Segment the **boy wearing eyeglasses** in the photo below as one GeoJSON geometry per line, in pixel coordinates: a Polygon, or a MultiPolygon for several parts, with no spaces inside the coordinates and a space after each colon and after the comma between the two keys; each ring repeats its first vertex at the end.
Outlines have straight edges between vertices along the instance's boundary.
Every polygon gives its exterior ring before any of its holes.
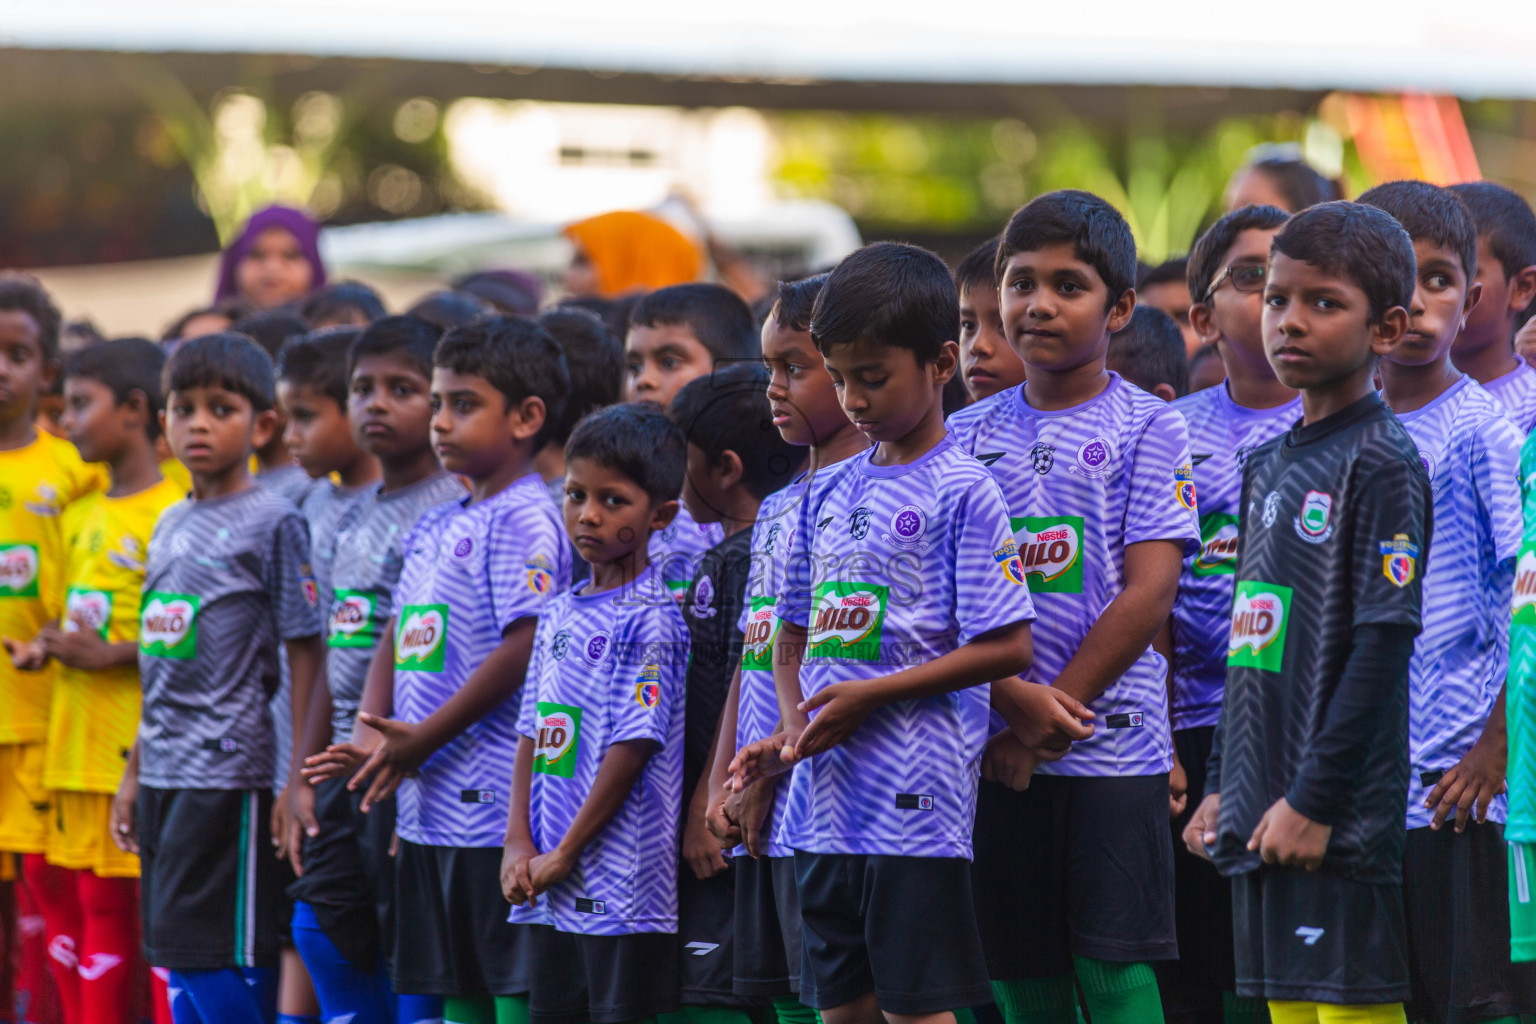
{"type": "Polygon", "coordinates": [[[1215,1019],[1224,1013],[1227,1021],[1245,1020],[1243,1002],[1262,1010],[1262,1001],[1236,999],[1232,941],[1230,884],[1207,862],[1188,853],[1177,838],[1204,794],[1205,771],[1224,691],[1240,518],[1239,501],[1244,463],[1249,451],[1285,431],[1302,416],[1298,392],[1280,383],[1265,355],[1261,332],[1263,291],[1271,241],[1290,215],[1273,206],[1246,206],[1224,216],[1197,241],[1189,257],[1190,320],[1203,345],[1215,348],[1226,368],[1226,382],[1171,403],[1188,421],[1201,533],[1200,552],[1185,557],[1171,621],[1173,653],[1169,685],[1175,761],[1169,784],[1175,841],[1175,908],[1180,960],[1162,965],[1161,989],[1169,1015],[1184,1019],[1215,1019]]]}

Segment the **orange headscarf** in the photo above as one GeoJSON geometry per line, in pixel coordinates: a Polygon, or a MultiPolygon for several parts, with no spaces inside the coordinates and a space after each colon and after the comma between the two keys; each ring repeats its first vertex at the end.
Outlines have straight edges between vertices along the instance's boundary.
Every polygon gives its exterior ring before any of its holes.
{"type": "Polygon", "coordinates": [[[583,249],[596,271],[601,295],[606,298],[624,294],[639,289],[649,290],[699,280],[703,269],[702,253],[697,245],[665,221],[644,213],[621,211],[601,215],[569,225],[564,233],[583,249]]]}

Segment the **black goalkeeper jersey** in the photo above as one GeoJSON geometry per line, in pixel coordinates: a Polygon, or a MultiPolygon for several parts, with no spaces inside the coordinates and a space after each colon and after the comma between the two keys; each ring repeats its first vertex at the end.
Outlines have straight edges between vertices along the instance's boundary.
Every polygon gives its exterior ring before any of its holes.
{"type": "Polygon", "coordinates": [[[1378,395],[1372,394],[1319,422],[1299,426],[1259,447],[1247,457],[1240,506],[1247,518],[1240,535],[1225,701],[1209,768],[1208,791],[1222,795],[1213,859],[1225,875],[1252,871],[1262,862],[1245,847],[1263,812],[1284,795],[1298,811],[1334,828],[1322,869],[1372,883],[1400,882],[1409,765],[1407,676],[1370,679],[1369,705],[1377,709],[1369,736],[1335,696],[1354,643],[1355,627],[1381,623],[1420,629],[1421,584],[1430,533],[1430,484],[1410,435],[1378,395]]]}

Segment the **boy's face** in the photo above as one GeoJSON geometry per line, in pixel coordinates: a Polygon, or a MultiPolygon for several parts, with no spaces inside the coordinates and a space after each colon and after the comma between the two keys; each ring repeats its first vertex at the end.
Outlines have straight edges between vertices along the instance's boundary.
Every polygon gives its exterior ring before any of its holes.
{"type": "Polygon", "coordinates": [[[277,415],[273,409],[258,413],[244,395],[218,387],[200,386],[169,393],[163,420],[164,431],[174,455],[195,475],[218,476],[244,464],[252,451],[269,443],[276,431],[277,415]]]}
{"type": "Polygon", "coordinates": [[[1371,325],[1368,297],[1351,279],[1275,252],[1271,258],[1264,299],[1263,331],[1267,355],[1280,382],[1294,389],[1326,388],[1369,367],[1372,355],[1385,355],[1400,339],[1407,326],[1407,312],[1398,306],[1385,312],[1381,321],[1371,325]]]}
{"type": "Polygon", "coordinates": [[[1001,314],[1007,339],[1026,367],[1063,373],[1095,362],[1102,364],[1110,335],[1124,327],[1133,313],[1136,299],[1134,290],[1128,290],[1111,304],[1106,284],[1091,265],[1077,258],[1071,243],[1055,243],[1040,249],[1016,253],[1010,257],[1002,275],[1001,314]]]}
{"type": "Polygon", "coordinates": [[[1491,250],[1487,236],[1480,236],[1478,246],[1478,264],[1475,283],[1481,286],[1481,299],[1467,317],[1466,324],[1452,347],[1452,358],[1473,356],[1490,348],[1510,345],[1515,316],[1529,306],[1536,293],[1536,268],[1524,268],[1511,275],[1491,250]]]}
{"type": "Polygon", "coordinates": [[[1416,287],[1409,311],[1408,333],[1385,357],[1386,361],[1406,366],[1421,366],[1434,363],[1446,357],[1472,310],[1476,307],[1481,291],[1480,284],[1469,282],[1457,252],[1427,239],[1418,239],[1413,242],[1417,264],[1416,287]]]}
{"type": "Polygon", "coordinates": [[[1218,264],[1216,287],[1210,292],[1208,301],[1195,303],[1190,309],[1191,322],[1203,344],[1212,345],[1225,341],[1231,354],[1262,373],[1272,373],[1265,353],[1263,329],[1264,302],[1263,283],[1269,260],[1270,244],[1280,228],[1250,228],[1239,233],[1218,264]],[[1247,291],[1253,283],[1259,286],[1247,291]]]}
{"type": "Polygon", "coordinates": [[[20,418],[30,418],[37,403],[39,395],[53,383],[56,369],[44,359],[38,325],[30,315],[18,310],[0,310],[0,423],[10,423],[20,418]]]}
{"type": "Polygon", "coordinates": [[[277,386],[278,400],[286,416],[285,441],[293,457],[309,476],[317,478],[339,471],[354,463],[361,453],[346,412],[330,397],[307,386],[280,379],[277,386]]]}
{"type": "Polygon", "coordinates": [[[363,450],[385,462],[411,458],[430,448],[432,411],[430,395],[431,380],[420,372],[416,363],[403,353],[386,353],[361,356],[353,367],[348,413],[352,428],[363,450]]]}
{"type": "Polygon", "coordinates": [[[647,547],[651,532],[667,528],[679,508],[675,500],[654,505],[644,489],[627,476],[589,459],[575,458],[566,464],[564,520],[568,535],[584,559],[593,564],[614,563],[647,547]]]}
{"type": "Polygon", "coordinates": [[[809,333],[780,326],[772,315],[763,326],[761,335],[763,359],[771,374],[767,390],[773,424],[788,443],[808,446],[824,443],[850,422],[839,403],[837,391],[827,371],[822,355],[816,348],[809,333]]]}
{"type": "Polygon", "coordinates": [[[712,371],[714,362],[711,354],[686,324],[659,324],[652,327],[632,326],[628,332],[625,353],[627,373],[625,384],[625,401],[651,401],[667,409],[676,393],[687,383],[712,371]]]}
{"type": "Polygon", "coordinates": [[[1164,281],[1146,287],[1138,292],[1138,303],[1163,311],[1176,322],[1184,338],[1187,354],[1195,352],[1201,342],[1191,324],[1190,317],[1191,298],[1187,284],[1183,281],[1164,281]]]}
{"type": "Polygon", "coordinates": [[[518,442],[529,440],[542,428],[544,408],[541,400],[529,399],[516,406],[510,406],[505,395],[483,377],[458,373],[444,367],[434,367],[431,389],[432,418],[431,425],[436,453],[445,469],[473,480],[486,479],[506,467],[515,457],[518,442]]]}
{"type": "Polygon", "coordinates": [[[840,398],[842,409],[855,426],[874,443],[899,441],[908,436],[931,411],[943,387],[955,371],[958,361],[958,345],[952,341],[945,342],[935,363],[923,364],[910,349],[887,345],[861,338],[855,342],[830,346],[824,354],[825,365],[840,398]]]}
{"type": "Polygon", "coordinates": [[[61,426],[68,440],[76,447],[85,462],[110,462],[116,459],[131,442],[135,433],[144,436],[146,412],[141,403],[127,402],[119,404],[111,388],[99,381],[85,377],[70,377],[65,380],[63,393],[64,405],[61,426]]]}
{"type": "Polygon", "coordinates": [[[999,295],[996,289],[980,285],[975,287],[961,286],[959,290],[960,331],[958,340],[963,383],[972,400],[977,401],[1022,383],[1026,377],[1024,367],[1017,354],[1007,343],[1000,314],[999,295]]]}

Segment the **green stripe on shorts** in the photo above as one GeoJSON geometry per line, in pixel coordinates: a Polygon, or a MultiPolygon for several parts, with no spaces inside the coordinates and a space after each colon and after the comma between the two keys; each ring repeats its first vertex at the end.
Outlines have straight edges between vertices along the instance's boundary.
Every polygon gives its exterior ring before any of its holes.
{"type": "Polygon", "coordinates": [[[1515,962],[1536,961],[1536,844],[1509,842],[1509,883],[1511,942],[1511,959],[1515,962]]]}

